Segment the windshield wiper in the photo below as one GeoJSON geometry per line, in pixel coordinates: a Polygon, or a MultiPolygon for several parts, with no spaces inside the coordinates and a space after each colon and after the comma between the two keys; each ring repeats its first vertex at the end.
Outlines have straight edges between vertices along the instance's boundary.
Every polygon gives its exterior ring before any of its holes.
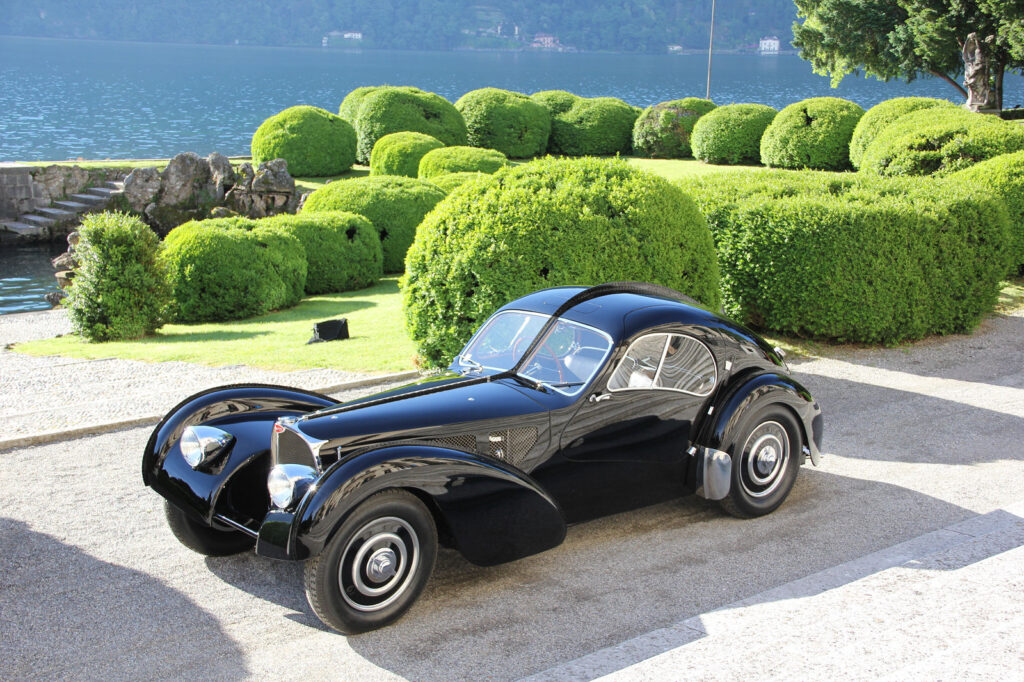
{"type": "Polygon", "coordinates": [[[460,355],[457,358],[461,365],[468,368],[468,371],[480,373],[483,369],[482,365],[466,356],[460,355]]]}
{"type": "Polygon", "coordinates": [[[544,383],[543,385],[553,388],[562,388],[566,387],[581,386],[586,382],[579,381],[577,382],[565,382],[552,384],[548,383],[544,383]]]}

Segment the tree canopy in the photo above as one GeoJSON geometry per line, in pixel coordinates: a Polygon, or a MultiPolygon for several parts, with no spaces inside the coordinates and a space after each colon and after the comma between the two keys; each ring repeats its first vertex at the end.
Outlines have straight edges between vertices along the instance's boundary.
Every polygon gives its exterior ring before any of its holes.
{"type": "Polygon", "coordinates": [[[803,58],[811,62],[817,73],[831,76],[834,86],[847,75],[862,72],[885,81],[900,78],[909,82],[921,76],[942,78],[966,97],[967,92],[957,79],[964,71],[962,48],[969,35],[975,32],[981,41],[989,72],[990,84],[997,109],[1002,107],[1002,79],[1006,70],[1024,71],[1024,0],[794,0],[801,20],[793,24],[794,43],[803,58]]]}

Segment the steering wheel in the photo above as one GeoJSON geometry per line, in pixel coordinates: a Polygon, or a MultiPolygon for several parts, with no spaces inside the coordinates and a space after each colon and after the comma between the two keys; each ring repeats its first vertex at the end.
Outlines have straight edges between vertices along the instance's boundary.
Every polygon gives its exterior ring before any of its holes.
{"type": "Polygon", "coordinates": [[[551,348],[546,341],[542,344],[541,348],[547,351],[555,363],[559,378],[559,383],[565,383],[565,368],[562,362],[551,348]]]}

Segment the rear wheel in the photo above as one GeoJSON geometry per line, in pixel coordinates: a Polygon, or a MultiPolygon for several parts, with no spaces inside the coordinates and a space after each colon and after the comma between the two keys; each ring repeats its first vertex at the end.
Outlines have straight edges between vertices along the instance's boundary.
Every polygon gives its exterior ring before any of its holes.
{"type": "Polygon", "coordinates": [[[385,626],[401,617],[421,593],[432,571],[437,551],[437,532],[430,511],[416,496],[404,491],[393,490],[380,493],[368,499],[344,522],[320,554],[306,562],[304,574],[307,599],[315,614],[328,626],[345,634],[355,634],[385,626]]]}
{"type": "Polygon", "coordinates": [[[165,500],[164,505],[167,522],[170,529],[181,544],[198,553],[208,556],[225,556],[239,553],[254,547],[255,540],[237,531],[223,531],[205,525],[194,520],[183,511],[165,500]]]}
{"type": "Polygon", "coordinates": [[[751,518],[768,514],[780,506],[793,487],[799,468],[799,458],[803,445],[800,429],[790,410],[776,403],[758,411],[745,421],[729,451],[732,458],[732,477],[729,495],[719,503],[731,515],[743,518],[751,518]]]}

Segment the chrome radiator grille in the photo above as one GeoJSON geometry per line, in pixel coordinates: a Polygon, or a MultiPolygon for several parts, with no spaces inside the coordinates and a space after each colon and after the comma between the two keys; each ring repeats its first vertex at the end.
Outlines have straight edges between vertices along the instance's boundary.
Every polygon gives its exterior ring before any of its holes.
{"type": "Polygon", "coordinates": [[[293,430],[286,428],[282,431],[274,433],[273,444],[275,464],[299,464],[316,468],[316,463],[309,443],[293,430]]]}

